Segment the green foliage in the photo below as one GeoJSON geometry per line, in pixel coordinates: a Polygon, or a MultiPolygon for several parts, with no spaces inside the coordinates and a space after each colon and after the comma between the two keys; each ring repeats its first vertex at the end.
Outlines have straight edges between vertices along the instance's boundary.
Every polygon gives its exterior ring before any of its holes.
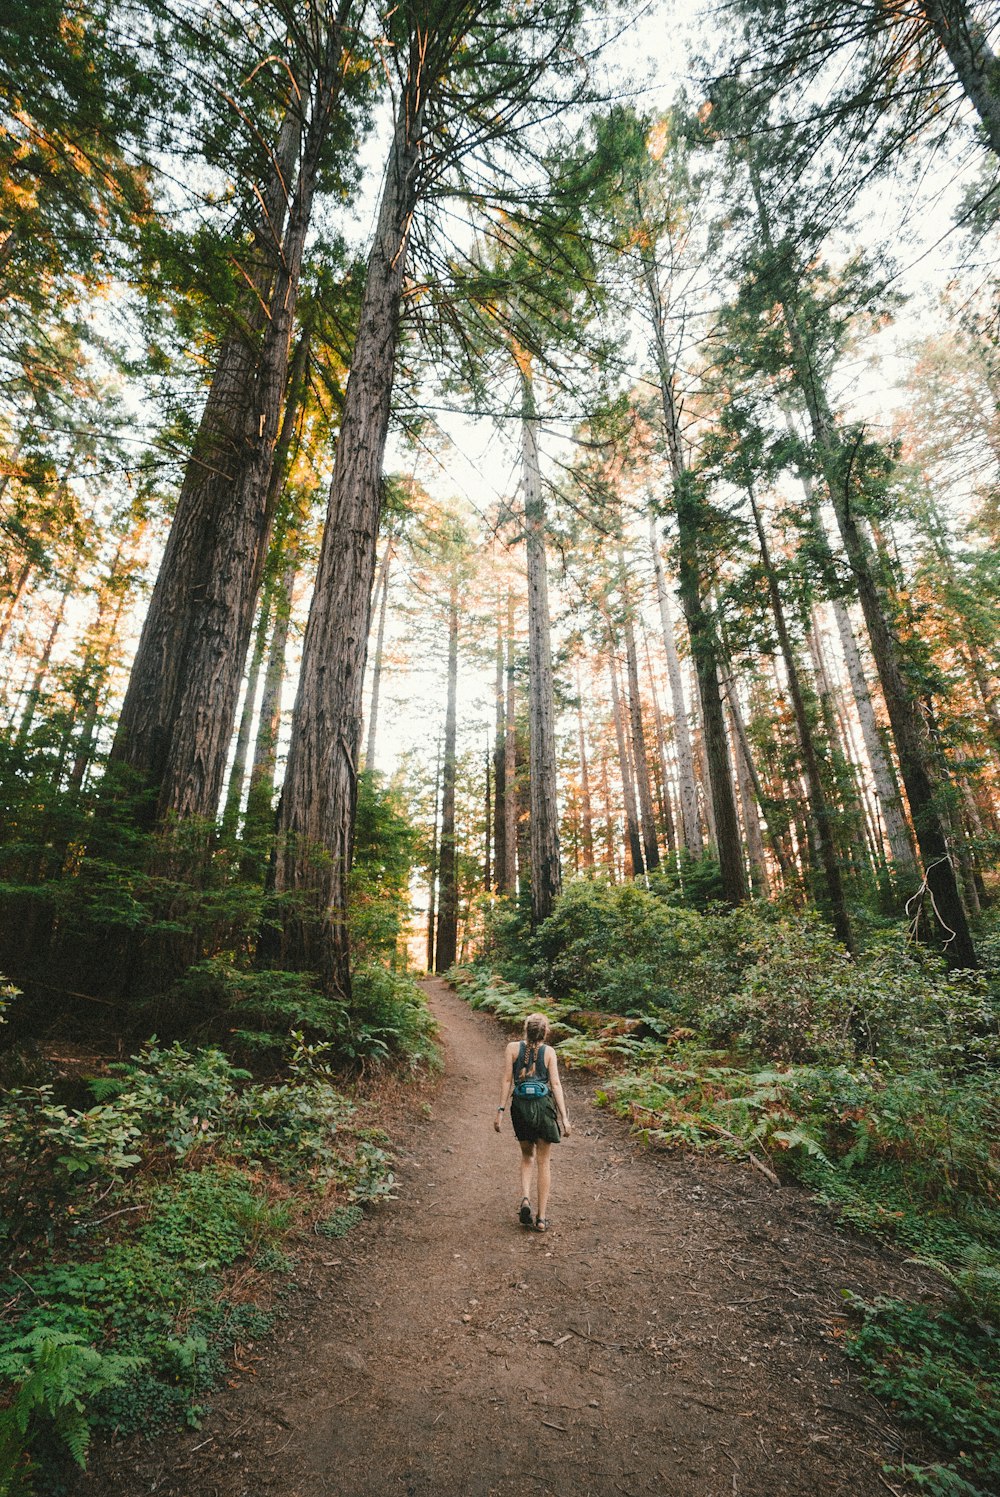
{"type": "MultiPolygon", "coordinates": [[[[881,1297],[870,1304],[850,1295],[851,1303],[864,1319],[847,1346],[848,1354],[864,1368],[866,1382],[878,1396],[892,1403],[896,1416],[920,1428],[951,1456],[954,1470],[938,1465],[924,1473],[923,1488],[937,1493],[997,1490],[1000,1485],[1000,1359],[997,1354],[997,1330],[955,1309],[937,1309],[881,1297]]],[[[919,1469],[907,1468],[908,1474],[916,1475],[919,1469]]]]}
{"type": "MultiPolygon", "coordinates": [[[[281,1246],[311,1196],[340,1199],[326,1220],[353,1223],[364,1204],[392,1195],[394,1181],[386,1137],[367,1123],[364,1107],[339,1091],[330,1064],[343,1058],[337,1040],[310,1040],[301,1032],[292,1036],[282,1078],[256,1082],[221,1051],[148,1042],[138,1054],[93,1082],[97,1105],[74,1110],[54,1101],[50,1086],[14,1090],[0,1105],[0,1142],[16,1166],[0,1175],[0,1200],[8,1246],[21,1255],[16,1275],[0,1285],[0,1372],[7,1387],[0,1427],[0,1447],[23,1492],[31,1491],[32,1450],[66,1449],[82,1460],[91,1428],[146,1429],[178,1419],[195,1423],[234,1343],[264,1334],[269,1316],[254,1304],[233,1304],[227,1297],[227,1277],[238,1265],[251,1266],[258,1276],[287,1273],[289,1261],[281,1246]]],[[[411,1030],[429,1040],[425,1007],[408,991],[411,1030]]],[[[404,1002],[392,987],[383,1002],[404,1002]]]]}
{"type": "Polygon", "coordinates": [[[315,1229],[319,1235],[334,1239],[343,1237],[362,1220],[362,1210],[357,1204],[338,1207],[331,1213],[317,1222],[315,1229]]]}
{"type": "MultiPolygon", "coordinates": [[[[939,1444],[950,1460],[906,1470],[920,1490],[976,1497],[997,1486],[1000,1295],[1000,1100],[997,1002],[989,977],[952,972],[894,927],[872,930],[857,961],[850,960],[817,914],[761,905],[701,913],[670,904],[660,890],[582,881],[570,885],[534,938],[522,936],[522,957],[556,1003],[496,976],[487,966],[458,969],[450,975],[472,1003],[513,1021],[539,1006],[555,1017],[562,1062],[597,1070],[605,1079],[597,1101],[627,1120],[647,1140],[665,1147],[712,1148],[802,1182],[837,1210],[845,1224],[894,1237],[942,1275],[954,1297],[953,1308],[940,1311],[888,1301],[864,1308],[864,1327],[850,1346],[876,1391],[939,1444]]],[[[516,968],[505,949],[519,934],[509,921],[490,949],[516,968]]]]}
{"type": "Polygon", "coordinates": [[[24,1451],[31,1435],[40,1431],[64,1445],[75,1462],[83,1468],[91,1434],[87,1403],[121,1384],[143,1364],[140,1356],[101,1352],[86,1344],[81,1335],[52,1329],[36,1329],[6,1341],[0,1347],[0,1380],[11,1388],[10,1402],[0,1410],[0,1497],[22,1491],[31,1467],[24,1451]]]}

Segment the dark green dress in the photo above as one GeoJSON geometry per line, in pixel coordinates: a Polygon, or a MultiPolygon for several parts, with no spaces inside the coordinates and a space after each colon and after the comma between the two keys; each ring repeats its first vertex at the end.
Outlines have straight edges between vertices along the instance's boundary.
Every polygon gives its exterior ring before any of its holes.
{"type": "Polygon", "coordinates": [[[522,1142],[542,1142],[557,1143],[561,1141],[555,1101],[550,1088],[544,1097],[518,1097],[517,1089],[519,1082],[535,1080],[548,1084],[548,1070],[545,1055],[547,1047],[543,1044],[538,1046],[532,1069],[527,1066],[526,1043],[522,1041],[514,1061],[513,1076],[515,1089],[511,1101],[511,1119],[516,1138],[522,1142]]]}

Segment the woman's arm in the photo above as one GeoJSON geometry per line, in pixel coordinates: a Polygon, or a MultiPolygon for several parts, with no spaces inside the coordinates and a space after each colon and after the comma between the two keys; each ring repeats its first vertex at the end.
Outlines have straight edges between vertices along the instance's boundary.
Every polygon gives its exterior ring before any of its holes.
{"type": "Polygon", "coordinates": [[[518,1047],[516,1042],[511,1042],[506,1046],[499,1101],[494,1117],[494,1126],[496,1131],[500,1132],[501,1120],[501,1115],[508,1103],[513,1089],[513,1063],[518,1047]]]}
{"type": "Polygon", "coordinates": [[[561,1128],[563,1133],[568,1136],[571,1132],[571,1125],[568,1116],[561,1081],[559,1076],[557,1055],[553,1047],[548,1045],[547,1071],[550,1086],[556,1101],[561,1120],[561,1128]]]}

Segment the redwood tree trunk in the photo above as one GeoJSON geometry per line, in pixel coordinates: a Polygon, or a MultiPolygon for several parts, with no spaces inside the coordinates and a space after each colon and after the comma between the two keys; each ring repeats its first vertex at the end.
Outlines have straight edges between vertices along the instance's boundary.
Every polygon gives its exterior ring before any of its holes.
{"type": "Polygon", "coordinates": [[[639,692],[639,677],[634,625],[626,601],[626,614],[623,630],[625,643],[632,750],[642,827],[643,853],[646,871],[651,873],[659,866],[660,860],[649,768],[639,692]]]}
{"type": "Polygon", "coordinates": [[[623,792],[627,844],[634,877],[642,877],[645,870],[631,760],[624,725],[624,720],[616,664],[613,652],[613,643],[610,639],[608,661],[611,686],[612,707],[623,792]]]}
{"type": "Polygon", "coordinates": [[[458,627],[459,621],[457,580],[453,577],[450,590],[448,620],[447,702],[444,741],[440,846],[438,862],[438,906],[435,972],[446,972],[454,965],[457,957],[458,906],[455,805],[457,766],[457,711],[458,627]]]}
{"type": "Polygon", "coordinates": [[[287,382],[297,295],[321,154],[340,88],[340,20],[323,42],[324,60],[314,75],[306,119],[289,117],[276,153],[272,180],[264,192],[261,239],[272,241],[272,252],[256,273],[246,313],[247,332],[235,332],[224,339],[141,636],[110,758],[111,764],[128,770],[153,791],[147,812],[150,821],[166,815],[213,817],[217,813],[240,686],[274,513],[270,480],[287,382]],[[287,183],[296,183],[289,202],[287,183]]]}
{"type": "Polygon", "coordinates": [[[557,794],[553,680],[545,539],[545,513],[537,441],[537,419],[530,373],[522,367],[522,436],[529,617],[529,689],[532,924],[538,924],[548,917],[561,890],[561,877],[557,794]]]}
{"type": "Polygon", "coordinates": [[[346,393],[327,514],[303,652],[279,822],[281,838],[275,882],[278,890],[301,896],[284,910],[282,960],[295,968],[318,971],[325,991],[350,995],[348,899],[356,804],[363,682],[380,515],[382,463],[388,427],[400,309],[412,213],[416,203],[422,117],[421,70],[414,65],[398,109],[346,393]]]}
{"type": "Polygon", "coordinates": [[[919,0],[918,7],[926,18],[950,61],[964,92],[977,112],[992,151],[1000,158],[1000,59],[992,50],[982,26],[973,16],[967,0],[919,0]]]}

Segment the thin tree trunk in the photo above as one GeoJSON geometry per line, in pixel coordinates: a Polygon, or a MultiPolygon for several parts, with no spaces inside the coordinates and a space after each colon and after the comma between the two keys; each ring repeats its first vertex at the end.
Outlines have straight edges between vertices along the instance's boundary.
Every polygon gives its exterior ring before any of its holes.
{"type": "Polygon", "coordinates": [[[581,846],[583,866],[592,872],[594,865],[593,817],[585,727],[582,700],[582,689],[579,662],[577,660],[577,699],[581,802],[581,846]]]}
{"type": "Polygon", "coordinates": [[[634,764],[641,822],[644,863],[647,872],[653,872],[659,865],[660,857],[656,834],[656,825],[641,709],[637,653],[634,627],[624,568],[624,556],[619,556],[625,611],[623,630],[626,652],[629,709],[632,745],[632,760],[634,764]]]}
{"type": "Polygon", "coordinates": [[[503,623],[499,595],[497,599],[495,679],[494,792],[494,885],[498,893],[506,892],[509,882],[507,868],[508,851],[506,813],[506,789],[504,643],[503,623]]]}
{"type": "Polygon", "coordinates": [[[298,534],[286,538],[286,555],[280,578],[275,588],[273,603],[273,625],[264,677],[248,794],[245,835],[249,836],[267,827],[273,827],[272,801],[274,790],[278,741],[281,723],[282,701],[292,597],[298,568],[298,534]]]}
{"type": "Polygon", "coordinates": [[[512,592],[508,588],[507,601],[507,649],[504,757],[504,837],[506,853],[505,880],[500,891],[513,898],[517,894],[518,848],[516,685],[514,661],[514,604],[512,592]]]}
{"type": "Polygon", "coordinates": [[[649,519],[650,543],[655,572],[657,593],[673,710],[675,740],[677,752],[683,843],[688,852],[695,857],[701,856],[703,845],[698,810],[698,797],[691,737],[683,678],[674,633],[665,574],[657,535],[655,517],[651,511],[649,519]]]}
{"type": "Polygon", "coordinates": [[[730,680],[727,686],[726,697],[734,740],[734,761],[746,842],[750,861],[753,892],[763,898],[770,896],[770,882],[760,824],[754,780],[751,771],[746,737],[739,706],[730,680]]]}
{"type": "Polygon", "coordinates": [[[388,425],[409,233],[416,200],[423,113],[422,69],[414,65],[399,105],[373,247],[370,256],[336,454],[325,527],[305,640],[279,823],[281,836],[276,880],[278,891],[301,896],[286,907],[281,959],[296,968],[319,971],[324,991],[350,995],[350,967],[347,916],[356,803],[362,692],[382,494],[382,464],[388,425]]]}
{"type": "Polygon", "coordinates": [[[610,789],[607,754],[602,751],[600,761],[602,798],[604,805],[605,835],[606,844],[604,860],[610,882],[615,884],[617,876],[617,870],[615,853],[616,839],[616,828],[610,789]]]}
{"type": "Polygon", "coordinates": [[[561,879],[556,769],[554,696],[546,561],[545,514],[537,440],[538,425],[531,376],[526,363],[522,362],[522,443],[529,624],[529,687],[532,922],[537,925],[548,917],[561,890],[561,879]]]}
{"type": "Polygon", "coordinates": [[[784,663],[797,731],[802,762],[809,790],[809,807],[815,822],[818,859],[823,872],[834,930],[849,952],[854,954],[855,943],[838,861],[834,828],[804,699],[799,671],[788,630],[784,607],[773,566],[768,540],[752,487],[748,487],[747,492],[758,540],[778,640],[784,663]]]}
{"type": "Polygon", "coordinates": [[[458,580],[453,576],[449,594],[448,634],[447,701],[444,739],[441,830],[438,866],[438,907],[435,972],[446,972],[455,964],[457,957],[458,904],[455,813],[457,766],[457,687],[458,665],[458,580]]]}
{"type": "Polygon", "coordinates": [[[485,756],[485,824],[484,828],[485,846],[483,869],[483,888],[488,893],[492,888],[491,845],[493,806],[491,778],[492,770],[492,756],[488,749],[485,756]]]}
{"type": "Polygon", "coordinates": [[[30,687],[27,692],[15,740],[15,748],[22,749],[27,744],[36,711],[41,697],[55,644],[63,625],[67,601],[75,584],[75,569],[61,591],[57,610],[53,617],[50,629],[38,659],[30,687]]]}
{"type": "Polygon", "coordinates": [[[625,730],[616,664],[613,651],[613,641],[609,639],[608,665],[610,677],[612,707],[622,783],[625,814],[627,843],[630,854],[633,877],[642,877],[645,871],[639,826],[631,762],[625,730]]]}
{"type": "Polygon", "coordinates": [[[434,792],[434,813],[430,854],[427,937],[427,972],[435,972],[436,940],[436,901],[438,870],[438,849],[441,777],[441,744],[439,739],[435,771],[434,792]]]}
{"type": "Polygon", "coordinates": [[[389,573],[393,549],[393,539],[391,535],[387,538],[385,551],[376,582],[375,595],[380,598],[375,651],[373,663],[365,768],[369,773],[374,769],[380,686],[382,668],[388,596],[389,573]]]}
{"type": "Polygon", "coordinates": [[[668,850],[672,857],[677,853],[676,827],[671,800],[670,776],[666,732],[654,676],[648,636],[644,639],[647,670],[654,713],[658,768],[658,793],[661,821],[668,850]]]}
{"type": "Polygon", "coordinates": [[[771,818],[766,809],[773,801],[764,790],[753,755],[742,713],[735,695],[735,690],[731,675],[723,678],[742,769],[740,772],[745,774],[762,816],[773,854],[781,872],[784,884],[790,888],[793,878],[793,873],[787,856],[782,846],[780,837],[771,825],[771,818]]]}
{"type": "Polygon", "coordinates": [[[267,645],[272,600],[270,588],[265,588],[261,598],[258,621],[251,652],[244,699],[222,821],[223,834],[230,835],[235,831],[243,792],[258,685],[267,645]]]}

